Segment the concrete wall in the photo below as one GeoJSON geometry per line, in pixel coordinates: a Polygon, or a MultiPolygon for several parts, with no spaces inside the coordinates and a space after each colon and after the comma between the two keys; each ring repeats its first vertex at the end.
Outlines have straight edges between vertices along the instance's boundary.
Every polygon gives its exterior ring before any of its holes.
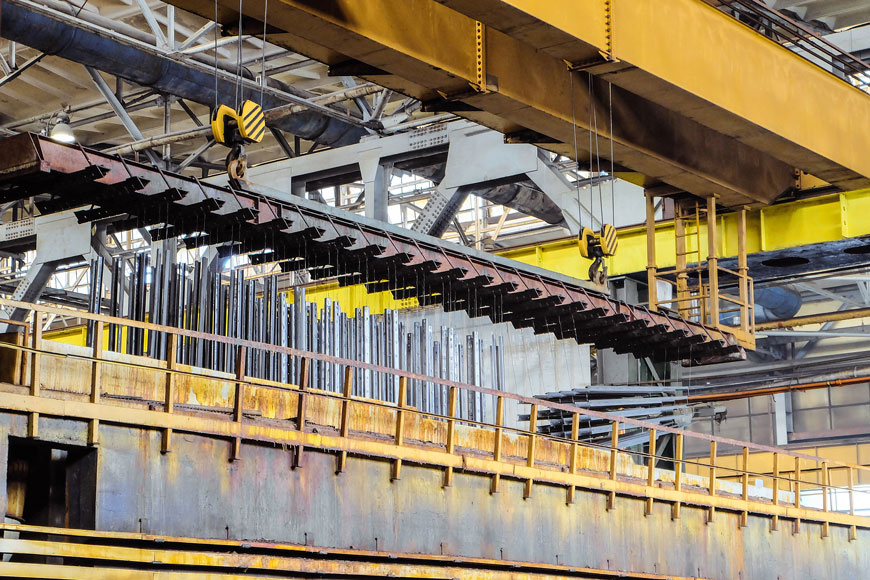
{"type": "MultiPolygon", "coordinates": [[[[848,579],[865,577],[870,565],[870,532],[860,529],[858,542],[848,542],[848,530],[832,526],[830,537],[822,539],[820,525],[804,524],[799,534],[793,535],[788,521],[772,533],[767,518],[750,517],[748,527],[739,527],[737,514],[719,513],[711,524],[706,523],[706,511],[685,506],[680,520],[670,520],[670,505],[656,503],[653,515],[643,517],[643,500],[619,497],[615,510],[605,511],[605,495],[578,490],[575,504],[565,505],[565,488],[536,485],[531,499],[522,500],[522,482],[503,480],[500,493],[489,495],[490,478],[457,472],[452,488],[442,488],[440,469],[406,465],[401,480],[391,483],[389,463],[351,456],[346,471],[336,476],[334,455],[308,450],[303,468],[291,470],[291,452],[278,448],[243,444],[240,462],[228,463],[229,442],[176,433],[171,454],[161,455],[159,432],[103,425],[98,452],[97,529],[208,538],[259,539],[333,547],[472,556],[565,564],[586,567],[722,579],[848,579]]],[[[85,423],[43,417],[39,429],[44,440],[84,445],[85,423]]],[[[25,417],[2,414],[0,418],[0,476],[5,473],[5,448],[9,435],[25,435],[25,417]]]]}

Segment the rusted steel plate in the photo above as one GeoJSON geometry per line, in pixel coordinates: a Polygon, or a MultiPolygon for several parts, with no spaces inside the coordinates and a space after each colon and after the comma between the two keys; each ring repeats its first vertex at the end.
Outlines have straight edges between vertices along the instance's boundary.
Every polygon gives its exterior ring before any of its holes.
{"type": "Polygon", "coordinates": [[[424,304],[440,304],[447,310],[464,310],[471,316],[487,316],[495,322],[509,321],[518,328],[531,327],[536,331],[658,360],[683,360],[691,364],[744,358],[745,354],[733,335],[684,320],[675,315],[617,301],[575,279],[384,224],[307,200],[279,201],[254,191],[219,187],[84,148],[56,143],[40,135],[24,134],[0,140],[0,183],[5,187],[1,197],[8,200],[47,192],[53,196],[40,205],[47,212],[96,205],[98,209],[77,212],[81,221],[112,218],[116,228],[150,227],[155,239],[185,234],[188,246],[232,243],[229,252],[249,254],[255,263],[280,262],[286,270],[312,269],[313,277],[337,276],[342,285],[366,283],[369,290],[390,290],[403,297],[416,297],[424,304]],[[71,175],[77,184],[70,188],[71,175]]]}

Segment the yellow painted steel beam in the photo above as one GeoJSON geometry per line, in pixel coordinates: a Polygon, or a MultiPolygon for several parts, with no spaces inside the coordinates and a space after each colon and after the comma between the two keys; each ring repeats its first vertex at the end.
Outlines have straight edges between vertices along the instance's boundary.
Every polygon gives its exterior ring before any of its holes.
{"type": "MultiPolygon", "coordinates": [[[[428,101],[435,100],[460,101],[481,111],[460,114],[509,135],[530,131],[544,135],[541,145],[570,157],[590,158],[590,150],[612,153],[615,164],[644,174],[651,185],[664,183],[703,196],[720,195],[723,204],[768,203],[794,184],[794,166],[711,129],[690,116],[677,114],[657,102],[605,82],[591,82],[584,72],[570,72],[564,60],[494,28],[478,26],[478,21],[431,0],[332,0],[284,0],[269,6],[269,25],[287,33],[275,33],[268,40],[332,65],[356,60],[386,73],[361,75],[400,92],[428,101]],[[588,131],[597,131],[601,141],[591,144],[588,131]]],[[[172,0],[173,4],[213,19],[216,5],[202,0],[172,0]]],[[[218,0],[219,19],[223,22],[237,21],[238,2],[218,0]]],[[[264,0],[250,0],[241,7],[247,17],[257,19],[264,14],[264,0]]],[[[586,6],[602,6],[602,0],[593,0],[565,13],[582,20],[587,12],[586,6]]]]}
{"type": "MultiPolygon", "coordinates": [[[[149,536],[147,541],[162,540],[157,548],[135,548],[107,544],[105,540],[123,540],[122,534],[101,534],[87,544],[34,540],[0,539],[0,553],[44,557],[75,558],[93,561],[111,561],[114,573],[151,566],[157,561],[161,569],[177,569],[165,577],[232,579],[267,577],[276,572],[320,577],[441,578],[492,580],[542,580],[569,576],[602,578],[669,579],[679,580],[676,576],[613,571],[512,561],[466,558],[451,556],[435,556],[316,548],[316,558],[306,557],[314,554],[313,549],[256,542],[256,549],[271,551],[267,555],[247,553],[252,543],[226,542],[216,544],[210,540],[154,536],[149,536]],[[238,572],[216,574],[189,569],[189,567],[222,569],[238,572]],[[190,549],[173,549],[160,547],[169,543],[190,545],[190,549]],[[233,552],[217,551],[232,546],[233,552]]],[[[0,565],[0,577],[8,577],[18,571],[30,572],[43,570],[43,564],[0,565]]],[[[92,578],[80,566],[64,566],[67,575],[60,578],[92,578]]],[[[63,534],[63,529],[38,527],[39,533],[63,534]]],[[[29,526],[14,526],[6,529],[31,531],[29,526]]],[[[154,578],[149,571],[143,578],[154,578]]],[[[91,539],[91,534],[76,534],[91,539]]],[[[96,578],[120,577],[103,575],[96,578]]],[[[55,576],[32,576],[41,578],[55,576]]]]}
{"type": "Polygon", "coordinates": [[[588,66],[589,72],[674,111],[843,188],[865,187],[870,173],[870,160],[864,153],[870,141],[864,128],[870,125],[870,96],[700,0],[445,0],[438,1],[549,54],[588,66]]]}
{"type": "MultiPolygon", "coordinates": [[[[848,192],[826,195],[747,211],[747,253],[752,254],[836,241],[870,235],[870,188],[848,192]]],[[[590,262],[580,259],[573,238],[535,246],[509,250],[500,254],[506,257],[569,275],[582,277],[590,262]]],[[[610,275],[622,275],[645,271],[646,265],[646,233],[644,225],[619,229],[619,250],[616,256],[606,259],[610,275]]],[[[722,258],[737,256],[738,232],[737,213],[718,215],[719,243],[717,254],[722,258]]],[[[676,265],[673,222],[661,222],[656,225],[656,256],[660,267],[670,267],[676,265]]],[[[702,256],[706,256],[706,225],[702,222],[701,232],[702,256]]]]}
{"type": "MultiPolygon", "coordinates": [[[[870,188],[833,194],[751,210],[747,214],[747,253],[752,254],[767,251],[780,250],[870,235],[870,188]]],[[[591,261],[581,257],[574,237],[498,252],[502,256],[573,277],[585,278],[591,261]]],[[[416,301],[394,301],[388,292],[366,295],[361,288],[339,288],[334,283],[309,287],[306,299],[321,303],[327,297],[340,300],[344,309],[349,310],[368,305],[373,313],[380,313],[386,308],[394,309],[416,307],[416,301]]],[[[647,264],[646,233],[644,225],[621,228],[618,232],[619,250],[615,256],[606,258],[609,274],[615,276],[643,272],[647,264]]],[[[673,222],[661,222],[656,225],[656,256],[660,267],[675,267],[675,242],[673,222]]],[[[723,214],[718,217],[720,246],[717,254],[724,258],[737,255],[738,226],[736,214],[723,214]]],[[[706,255],[706,227],[701,224],[702,255],[706,255]]]]}
{"type": "MultiPolygon", "coordinates": [[[[266,550],[283,558],[314,556],[318,558],[324,556],[350,561],[400,560],[404,562],[415,562],[427,567],[448,566],[455,568],[478,568],[478,573],[484,573],[485,568],[510,568],[521,574],[593,574],[602,578],[626,578],[624,571],[598,569],[501,559],[476,558],[467,556],[417,553],[413,554],[356,549],[277,543],[262,541],[210,539],[123,532],[79,529],[4,523],[0,522],[0,530],[16,531],[21,533],[81,539],[81,544],[112,546],[123,543],[144,542],[165,545],[178,546],[179,552],[187,554],[229,552],[238,555],[244,550],[266,550]]],[[[657,579],[673,578],[679,580],[683,578],[669,575],[633,573],[632,578],[657,579]]],[[[693,580],[704,580],[693,576],[693,580]]]]}

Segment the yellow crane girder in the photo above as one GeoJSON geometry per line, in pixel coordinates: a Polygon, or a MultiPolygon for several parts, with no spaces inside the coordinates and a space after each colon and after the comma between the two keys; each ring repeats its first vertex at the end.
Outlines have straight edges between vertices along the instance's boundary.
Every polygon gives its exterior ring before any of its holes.
{"type": "Polygon", "coordinates": [[[592,74],[713,129],[777,159],[847,189],[867,186],[870,167],[865,151],[870,141],[863,129],[870,120],[870,96],[801,57],[794,52],[700,0],[473,0],[438,0],[445,5],[548,54],[575,63],[592,74]]]}
{"type": "MultiPolygon", "coordinates": [[[[645,186],[667,186],[706,197],[717,195],[721,206],[766,205],[793,186],[796,167],[844,188],[869,186],[870,163],[859,154],[869,145],[863,127],[870,125],[870,97],[698,0],[584,0],[527,1],[393,0],[284,0],[269,9],[268,24],[278,30],[268,40],[331,65],[334,74],[353,74],[459,114],[506,134],[510,140],[530,140],[559,153],[589,161],[591,149],[613,158],[616,165],[645,175],[645,186]]],[[[201,0],[171,0],[173,4],[214,19],[215,5],[201,0]]],[[[228,0],[217,0],[220,21],[237,21],[239,5],[228,0]]],[[[247,18],[260,19],[264,14],[262,2],[252,0],[241,7],[247,18]]]]}
{"type": "MultiPolygon", "coordinates": [[[[870,236],[870,189],[831,194],[752,210],[747,213],[747,254],[754,254],[870,236]]],[[[575,237],[567,237],[556,241],[497,252],[504,257],[577,278],[585,278],[592,260],[580,257],[575,237]]],[[[308,300],[319,302],[328,297],[339,301],[349,309],[368,306],[373,313],[383,312],[387,308],[398,309],[417,306],[416,300],[394,300],[389,292],[366,294],[363,286],[339,287],[335,284],[311,286],[307,291],[308,300]]],[[[647,264],[646,227],[641,224],[618,229],[619,252],[604,259],[611,277],[645,272],[647,264]]],[[[655,236],[659,268],[676,266],[674,221],[670,220],[656,224],[655,236]]],[[[736,256],[738,245],[738,231],[737,214],[726,213],[718,216],[719,238],[718,256],[725,258],[736,256]]],[[[702,221],[699,238],[704,244],[707,237],[706,226],[702,221]]],[[[701,255],[706,255],[706,247],[702,247],[701,255]]],[[[855,244],[862,247],[861,242],[856,239],[855,244]]],[[[870,239],[866,246],[870,253],[870,239]]]]}

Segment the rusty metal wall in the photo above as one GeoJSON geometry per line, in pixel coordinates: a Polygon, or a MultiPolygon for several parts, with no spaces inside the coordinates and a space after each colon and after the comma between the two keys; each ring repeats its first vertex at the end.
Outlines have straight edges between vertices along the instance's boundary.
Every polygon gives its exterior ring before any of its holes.
{"type": "MultiPolygon", "coordinates": [[[[829,537],[822,539],[821,526],[806,522],[795,536],[786,525],[772,532],[769,519],[750,515],[747,526],[740,528],[738,515],[718,511],[713,522],[706,523],[707,511],[685,505],[680,519],[671,521],[669,505],[656,503],[652,515],[644,517],[644,501],[620,496],[614,510],[606,511],[606,495],[579,490],[574,505],[566,506],[564,488],[536,486],[533,496],[523,501],[523,482],[503,480],[499,494],[490,495],[490,478],[457,471],[451,487],[443,489],[440,469],[406,465],[399,480],[391,483],[389,462],[351,456],[344,472],[335,475],[336,456],[308,450],[303,468],[291,469],[291,451],[246,444],[241,461],[227,462],[230,442],[179,434],[170,453],[161,456],[159,432],[102,425],[97,496],[97,529],[209,538],[258,539],[332,547],[469,556],[554,563],[608,569],[726,579],[803,578],[834,579],[861,578],[870,567],[870,532],[859,528],[857,541],[849,542],[848,529],[832,526],[829,537]]],[[[85,446],[86,424],[44,417],[39,433],[42,440],[85,446]]],[[[25,417],[0,413],[0,481],[4,481],[8,435],[25,436],[25,417]]]]}

